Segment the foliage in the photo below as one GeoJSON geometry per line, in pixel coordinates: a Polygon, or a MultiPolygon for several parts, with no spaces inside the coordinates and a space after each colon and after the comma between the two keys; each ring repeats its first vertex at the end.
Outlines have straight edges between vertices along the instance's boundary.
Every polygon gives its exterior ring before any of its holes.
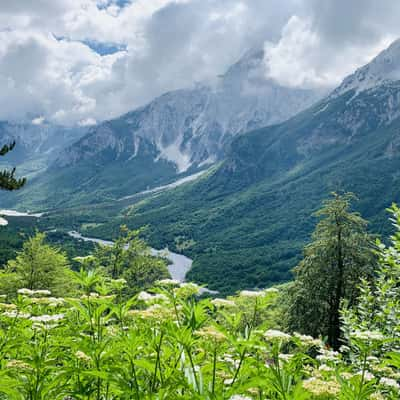
{"type": "Polygon", "coordinates": [[[155,281],[161,279],[170,277],[167,269],[165,261],[157,257],[152,256],[149,248],[143,239],[140,238],[141,230],[128,230],[126,226],[120,226],[120,236],[114,242],[114,246],[107,246],[103,245],[97,246],[94,257],[99,266],[103,267],[110,276],[114,279],[122,278],[126,280],[128,284],[125,291],[127,295],[132,295],[142,290],[145,290],[153,285],[155,281]]]}
{"type": "MultiPolygon", "coordinates": [[[[262,400],[397,400],[400,389],[399,325],[400,279],[400,235],[399,210],[394,206],[397,233],[393,236],[391,248],[380,245],[377,278],[374,287],[362,282],[358,301],[348,302],[342,312],[346,344],[337,351],[332,351],[323,340],[299,333],[288,333],[278,330],[281,318],[279,304],[286,293],[279,288],[253,291],[245,290],[227,298],[201,299],[199,286],[192,283],[182,283],[169,279],[159,280],[153,287],[127,298],[125,292],[127,282],[121,278],[113,279],[107,271],[120,273],[125,268],[123,263],[109,263],[107,267],[100,267],[97,258],[92,256],[84,258],[79,272],[70,272],[76,291],[71,295],[56,298],[48,289],[19,289],[17,297],[2,295],[0,301],[0,399],[5,400],[67,400],[189,399],[262,400]]],[[[137,240],[135,233],[124,230],[125,234],[113,253],[109,251],[105,260],[118,261],[126,249],[123,240],[137,240]]],[[[132,248],[142,249],[142,243],[135,243],[132,248]]]]}
{"type": "Polygon", "coordinates": [[[389,210],[393,216],[391,219],[396,230],[391,239],[391,245],[388,247],[378,241],[380,265],[377,277],[372,284],[366,280],[361,280],[359,303],[355,309],[346,303],[343,310],[344,332],[348,342],[355,354],[359,356],[352,361],[361,363],[363,352],[367,347],[373,347],[373,356],[382,358],[395,356],[395,352],[400,352],[400,267],[400,209],[394,204],[389,210]]]}
{"type": "Polygon", "coordinates": [[[190,283],[180,284],[171,280],[160,281],[150,292],[142,292],[127,301],[120,296],[125,282],[107,278],[94,269],[73,273],[80,290],[80,296],[67,298],[51,297],[50,292],[20,289],[18,298],[12,303],[3,301],[0,305],[0,398],[5,400],[24,399],[42,400],[53,399],[111,400],[124,399],[217,399],[332,400],[397,399],[399,366],[385,367],[384,360],[376,359],[374,373],[350,364],[344,355],[327,349],[322,341],[308,336],[297,334],[290,335],[276,329],[260,315],[276,301],[276,290],[258,291],[244,291],[228,299],[196,300],[200,287],[190,283]]]}
{"type": "Polygon", "coordinates": [[[37,233],[36,235],[30,238],[25,242],[21,251],[17,253],[15,260],[10,260],[2,274],[1,281],[3,289],[6,288],[8,292],[16,294],[16,288],[25,287],[31,290],[44,289],[48,289],[52,291],[57,295],[61,295],[66,294],[69,289],[70,273],[68,260],[65,254],[58,249],[46,243],[45,242],[45,234],[41,233],[37,233]]]}
{"type": "Polygon", "coordinates": [[[393,202],[400,201],[400,153],[395,145],[400,126],[399,118],[383,123],[379,116],[386,114],[387,93],[395,94],[398,87],[390,91],[386,88],[379,96],[365,92],[361,93],[355,102],[351,91],[333,101],[325,108],[320,104],[279,125],[264,128],[235,138],[229,158],[211,174],[196,182],[161,194],[150,196],[143,202],[132,199],[129,210],[120,212],[111,223],[99,217],[104,224],[90,231],[92,236],[111,237],[117,230],[121,218],[131,229],[149,224],[148,239],[153,247],[168,247],[176,251],[178,238],[194,244],[183,253],[195,260],[188,278],[229,295],[240,289],[268,286],[290,280],[292,276],[290,271],[301,259],[302,248],[309,240],[314,227],[311,214],[319,208],[327,193],[341,189],[355,193],[360,199],[354,208],[371,222],[370,231],[387,236],[392,228],[386,221],[383,211],[393,202]]]}
{"type": "MultiPolygon", "coordinates": [[[[24,243],[29,237],[33,236],[40,227],[40,224],[35,217],[11,217],[7,216],[8,225],[0,228],[0,268],[6,265],[8,261],[15,258],[17,254],[22,248],[24,243]]],[[[93,243],[75,239],[71,237],[65,232],[54,229],[46,232],[46,242],[52,245],[61,248],[67,255],[71,261],[74,257],[86,255],[94,250],[93,243]]],[[[75,266],[73,261],[70,263],[75,266]]]]}
{"type": "MultiPolygon", "coordinates": [[[[15,178],[15,167],[11,170],[6,170],[0,171],[0,189],[11,191],[19,189],[26,184],[26,178],[15,178]]],[[[0,149],[0,156],[5,156],[8,152],[12,151],[15,146],[15,141],[10,144],[3,145],[0,149]]]]}
{"type": "Polygon", "coordinates": [[[2,226],[0,230],[0,268],[7,264],[7,262],[15,257],[18,251],[22,249],[23,244],[29,236],[32,236],[35,232],[35,219],[28,217],[7,217],[8,224],[6,226],[2,226]]]}
{"type": "Polygon", "coordinates": [[[343,298],[352,306],[357,299],[357,286],[360,278],[371,280],[376,266],[376,258],[373,252],[373,242],[371,237],[366,231],[366,221],[361,218],[359,214],[349,211],[353,194],[345,194],[341,195],[333,193],[332,198],[324,202],[324,207],[315,214],[321,218],[313,234],[312,241],[304,250],[304,258],[295,269],[295,280],[288,293],[289,297],[287,315],[289,329],[308,333],[315,336],[327,336],[328,343],[336,349],[340,346],[340,308],[343,298]]]}

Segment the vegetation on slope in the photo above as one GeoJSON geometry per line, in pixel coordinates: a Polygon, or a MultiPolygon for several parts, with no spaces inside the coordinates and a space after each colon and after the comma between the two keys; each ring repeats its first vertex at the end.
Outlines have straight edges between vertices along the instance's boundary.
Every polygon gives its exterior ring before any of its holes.
{"type": "Polygon", "coordinates": [[[360,293],[356,302],[342,304],[342,345],[337,352],[329,348],[323,337],[318,338],[293,332],[283,332],[281,323],[285,318],[284,310],[279,305],[283,297],[278,288],[254,291],[244,291],[226,299],[198,299],[199,287],[191,283],[180,284],[169,279],[156,282],[153,287],[127,298],[124,292],[127,282],[120,278],[114,279],[88,258],[79,272],[71,272],[76,291],[65,293],[64,297],[55,297],[44,287],[37,289],[22,288],[1,298],[0,307],[0,398],[7,400],[83,399],[90,400],[154,399],[305,400],[397,400],[400,388],[400,344],[399,337],[400,315],[400,210],[394,206],[392,210],[397,231],[389,248],[379,243],[379,264],[372,284],[365,280],[360,281],[360,293]]]}
{"type": "Polygon", "coordinates": [[[310,216],[319,208],[327,193],[334,191],[352,191],[360,200],[353,207],[371,222],[370,230],[387,237],[391,230],[390,224],[386,223],[383,210],[400,200],[400,154],[398,145],[399,117],[388,118],[385,108],[399,88],[385,88],[382,93],[364,93],[350,103],[352,92],[316,106],[280,125],[262,129],[242,135],[234,141],[229,157],[214,173],[194,183],[134,204],[112,222],[107,222],[87,231],[91,236],[114,236],[122,219],[131,228],[149,225],[147,238],[154,247],[168,246],[176,251],[181,241],[191,244],[183,249],[184,253],[195,260],[189,278],[224,293],[233,293],[237,290],[259,286],[263,287],[292,279],[291,270],[300,260],[302,248],[310,239],[314,221],[310,216]]]}

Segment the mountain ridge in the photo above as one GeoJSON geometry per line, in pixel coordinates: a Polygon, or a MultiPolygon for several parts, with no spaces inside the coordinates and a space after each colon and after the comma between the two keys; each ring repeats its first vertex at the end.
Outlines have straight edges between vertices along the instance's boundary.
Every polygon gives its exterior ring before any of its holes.
{"type": "Polygon", "coordinates": [[[17,196],[17,203],[30,208],[49,208],[60,207],[67,204],[74,205],[95,203],[115,199],[171,183],[177,179],[197,172],[225,158],[227,149],[233,138],[252,129],[281,121],[318,100],[324,92],[320,91],[286,88],[265,77],[263,51],[253,50],[232,66],[212,85],[198,84],[191,88],[165,93],[146,105],[114,119],[89,128],[84,136],[61,152],[48,169],[17,196]],[[61,194],[55,191],[61,187],[61,194]]]}
{"type": "MultiPolygon", "coordinates": [[[[227,157],[213,173],[199,181],[134,205],[123,214],[127,224],[133,227],[149,225],[149,239],[160,247],[167,244],[173,248],[181,241],[192,245],[184,251],[195,260],[189,278],[226,293],[258,285],[265,286],[290,279],[290,270],[299,260],[301,249],[308,240],[313,226],[312,214],[332,191],[353,191],[360,199],[356,207],[371,223],[372,229],[387,234],[391,226],[382,226],[381,221],[385,220],[384,211],[391,203],[400,201],[400,81],[385,79],[374,86],[358,90],[353,87],[336,96],[331,95],[285,122],[239,135],[233,140],[227,157]]],[[[94,231],[113,231],[116,227],[99,226],[94,231]]]]}

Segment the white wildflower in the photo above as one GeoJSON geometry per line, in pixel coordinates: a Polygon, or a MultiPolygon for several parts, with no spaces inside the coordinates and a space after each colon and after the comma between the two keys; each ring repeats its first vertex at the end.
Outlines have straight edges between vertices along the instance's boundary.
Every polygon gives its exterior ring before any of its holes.
{"type": "Polygon", "coordinates": [[[236,303],[234,301],[225,299],[217,298],[214,299],[210,302],[217,307],[235,307],[236,305],[236,303]]]}
{"type": "Polygon", "coordinates": [[[304,335],[296,332],[292,335],[296,338],[299,339],[302,343],[303,344],[307,346],[321,346],[322,344],[321,340],[320,339],[316,339],[311,336],[307,335],[304,335]]]}
{"type": "Polygon", "coordinates": [[[261,291],[254,291],[244,290],[239,293],[240,298],[241,297],[255,297],[255,298],[259,297],[263,297],[265,296],[265,292],[261,291]]]}
{"type": "Polygon", "coordinates": [[[30,318],[30,314],[26,313],[21,313],[17,311],[11,311],[9,312],[7,311],[2,314],[2,315],[10,318],[17,318],[26,319],[30,318]]]}
{"type": "Polygon", "coordinates": [[[144,291],[140,292],[137,299],[148,303],[154,301],[164,301],[168,300],[168,297],[166,295],[162,294],[155,294],[153,295],[147,292],[144,291]]]}
{"type": "Polygon", "coordinates": [[[340,391],[340,385],[335,381],[325,381],[316,377],[312,377],[302,382],[302,384],[304,389],[316,396],[320,396],[327,395],[336,397],[340,391]]]}
{"type": "Polygon", "coordinates": [[[30,370],[33,368],[28,364],[20,360],[14,360],[16,359],[8,361],[5,367],[11,369],[30,370]]]}
{"type": "Polygon", "coordinates": [[[290,335],[285,333],[278,330],[269,329],[263,335],[265,339],[270,341],[277,340],[284,341],[288,341],[292,338],[291,337],[290,335]]]}
{"type": "Polygon", "coordinates": [[[56,314],[54,315],[48,315],[34,316],[30,318],[32,322],[41,322],[45,323],[52,322],[56,322],[61,320],[64,319],[65,315],[63,314],[56,314]]]}
{"type": "Polygon", "coordinates": [[[198,295],[200,292],[201,287],[196,284],[192,283],[183,283],[179,285],[181,286],[179,287],[174,289],[175,294],[179,297],[187,298],[193,296],[198,295]]]}
{"type": "Polygon", "coordinates": [[[288,362],[293,358],[294,354],[290,354],[280,353],[278,357],[282,361],[288,362]]]}
{"type": "Polygon", "coordinates": [[[91,357],[90,357],[82,351],[76,351],[75,356],[78,359],[85,362],[90,362],[92,360],[91,357]]]}
{"type": "Polygon", "coordinates": [[[335,362],[338,361],[339,353],[335,351],[325,349],[321,349],[320,352],[321,354],[316,357],[320,362],[324,362],[333,361],[335,362]]]}
{"type": "Polygon", "coordinates": [[[29,296],[34,295],[34,291],[26,288],[20,288],[22,289],[18,289],[17,293],[23,295],[29,296]]]}
{"type": "Polygon", "coordinates": [[[0,303],[0,310],[13,310],[17,308],[17,306],[15,304],[11,303],[0,303]]]}
{"type": "Polygon", "coordinates": [[[51,295],[51,291],[47,290],[34,290],[33,293],[35,295],[43,296],[47,296],[51,295]]]}
{"type": "Polygon", "coordinates": [[[400,386],[396,380],[391,378],[382,377],[378,383],[384,386],[396,389],[400,389],[400,386]]]}
{"type": "Polygon", "coordinates": [[[161,293],[156,293],[158,294],[153,295],[153,300],[158,300],[167,301],[168,299],[169,298],[165,295],[161,293]]]}
{"type": "Polygon", "coordinates": [[[149,293],[144,291],[140,292],[138,296],[138,300],[143,301],[148,301],[152,299],[153,297],[154,296],[149,293]]]}
{"type": "Polygon", "coordinates": [[[325,364],[321,364],[323,365],[320,365],[318,369],[320,370],[318,371],[329,372],[334,371],[332,370],[334,369],[325,364]]]}
{"type": "MultiPolygon", "coordinates": [[[[368,371],[364,371],[364,380],[365,379],[366,381],[370,381],[374,379],[375,377],[373,373],[372,375],[372,373],[368,371]]],[[[358,375],[362,375],[363,373],[362,371],[360,371],[356,374],[358,375]]]]}
{"type": "Polygon", "coordinates": [[[377,341],[381,341],[385,339],[385,337],[381,332],[377,331],[363,331],[358,330],[351,332],[350,336],[356,339],[363,340],[377,341]]]}
{"type": "Polygon", "coordinates": [[[224,334],[212,326],[208,326],[200,329],[196,331],[195,332],[196,335],[202,337],[206,339],[211,340],[218,342],[222,342],[227,339],[226,338],[225,334],[224,334]]]}
{"type": "Polygon", "coordinates": [[[156,282],[156,284],[160,286],[178,286],[180,283],[180,281],[173,279],[163,279],[156,282]]]}

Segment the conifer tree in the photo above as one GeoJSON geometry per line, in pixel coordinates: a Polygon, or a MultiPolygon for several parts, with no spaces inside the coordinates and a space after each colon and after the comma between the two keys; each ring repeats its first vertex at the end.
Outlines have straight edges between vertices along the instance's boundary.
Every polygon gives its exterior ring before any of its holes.
{"type": "MultiPolygon", "coordinates": [[[[20,189],[26,182],[26,178],[15,178],[14,173],[15,175],[15,168],[12,169],[0,171],[0,189],[6,190],[10,191],[20,189]]],[[[12,151],[15,146],[15,142],[10,143],[12,144],[7,144],[3,145],[0,149],[0,156],[5,156],[8,152],[12,151]]]]}
{"type": "Polygon", "coordinates": [[[304,249],[304,258],[294,270],[295,280],[289,290],[288,309],[288,328],[293,331],[297,331],[315,336],[325,336],[329,345],[336,349],[340,346],[341,327],[340,312],[341,303],[345,299],[350,306],[356,301],[358,294],[358,286],[362,278],[368,280],[372,278],[377,262],[374,250],[374,242],[372,236],[367,233],[367,222],[357,213],[350,211],[351,201],[355,196],[349,193],[341,194],[333,193],[332,198],[324,202],[323,207],[315,215],[321,219],[317,225],[312,237],[312,242],[304,249]]]}

